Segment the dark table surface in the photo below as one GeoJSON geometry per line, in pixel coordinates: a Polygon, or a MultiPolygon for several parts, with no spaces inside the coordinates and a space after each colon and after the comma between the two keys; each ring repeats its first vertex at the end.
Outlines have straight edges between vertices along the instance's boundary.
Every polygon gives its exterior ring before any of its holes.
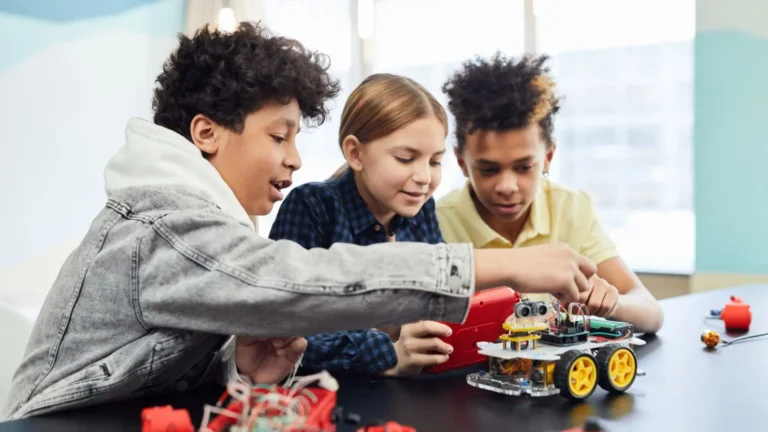
{"type": "MultiPolygon", "coordinates": [[[[626,394],[611,397],[599,387],[586,402],[574,403],[557,396],[542,398],[511,397],[484,391],[467,385],[465,379],[466,370],[437,376],[423,376],[417,379],[375,379],[338,375],[340,386],[337,402],[348,411],[358,413],[366,420],[394,420],[416,427],[418,431],[557,431],[580,424],[588,417],[596,417],[607,431],[768,431],[768,337],[707,350],[699,339],[705,328],[717,330],[725,340],[739,335],[726,334],[721,320],[704,323],[703,317],[712,309],[722,308],[732,295],[741,296],[751,307],[753,318],[750,334],[768,333],[768,286],[743,286],[663,300],[665,324],[658,336],[645,336],[647,345],[636,347],[639,368],[648,374],[638,378],[626,394]]],[[[203,404],[214,403],[221,393],[222,387],[205,387],[192,392],[79,410],[0,424],[0,432],[45,431],[140,431],[140,412],[143,407],[168,404],[189,410],[195,423],[199,425],[203,404]]],[[[354,426],[340,426],[339,431],[354,430],[354,426]]]]}

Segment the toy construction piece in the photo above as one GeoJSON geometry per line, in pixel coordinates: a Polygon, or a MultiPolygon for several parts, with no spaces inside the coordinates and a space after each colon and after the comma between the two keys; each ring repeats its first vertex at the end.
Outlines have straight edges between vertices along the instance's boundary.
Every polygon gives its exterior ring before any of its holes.
{"type": "Polygon", "coordinates": [[[705,330],[701,336],[701,340],[705,345],[706,347],[711,349],[716,347],[721,341],[720,335],[716,331],[712,330],[705,330]]]}
{"type": "Polygon", "coordinates": [[[416,432],[415,428],[409,426],[403,425],[393,421],[390,421],[383,424],[373,425],[364,426],[357,429],[356,432],[416,432]]]}
{"type": "Polygon", "coordinates": [[[578,400],[587,398],[593,393],[596,387],[598,375],[598,368],[596,360],[590,353],[582,352],[575,350],[570,350],[563,354],[555,366],[554,373],[554,383],[564,397],[578,400]]]}
{"type": "Polygon", "coordinates": [[[531,344],[535,350],[538,341],[542,336],[536,333],[549,330],[548,315],[551,310],[547,303],[540,301],[533,302],[526,299],[522,299],[516,304],[514,313],[503,323],[502,327],[507,333],[499,336],[505,350],[509,345],[517,351],[526,348],[531,344]]]}
{"type": "Polygon", "coordinates": [[[629,389],[633,383],[635,378],[638,374],[637,367],[637,360],[634,352],[627,347],[616,344],[610,344],[597,351],[596,361],[600,374],[598,380],[598,385],[606,391],[620,393],[629,389]]]}
{"type": "Polygon", "coordinates": [[[710,349],[715,348],[718,344],[722,344],[724,347],[727,346],[762,337],[768,336],[768,333],[763,333],[751,335],[748,335],[733,339],[729,340],[725,340],[720,337],[719,333],[713,330],[706,330],[702,333],[701,338],[702,342],[710,349]]]}
{"type": "Polygon", "coordinates": [[[171,405],[165,406],[152,407],[143,409],[141,414],[142,424],[142,432],[164,432],[168,431],[183,432],[194,432],[195,429],[193,425],[188,411],[183,409],[174,409],[171,405]]]}
{"type": "Polygon", "coordinates": [[[721,309],[712,309],[709,314],[704,319],[706,323],[709,320],[721,320],[725,327],[726,331],[748,331],[750,327],[752,316],[749,305],[740,298],[735,296],[731,296],[730,301],[721,309]]]}
{"type": "Polygon", "coordinates": [[[548,324],[539,322],[522,322],[516,321],[514,322],[505,322],[503,325],[503,329],[509,333],[500,335],[499,338],[502,342],[504,349],[507,348],[508,343],[518,351],[520,350],[524,343],[527,348],[528,343],[532,343],[534,348],[536,348],[536,342],[542,337],[534,332],[548,330],[548,324]]]}
{"type": "Polygon", "coordinates": [[[727,331],[744,331],[749,330],[752,316],[750,310],[750,306],[742,301],[740,297],[731,296],[731,301],[727,304],[724,307],[720,314],[720,317],[723,321],[727,331]]]}
{"type": "MultiPolygon", "coordinates": [[[[483,371],[467,375],[467,384],[481,389],[513,396],[525,395],[535,397],[540,397],[558,394],[568,399],[581,400],[590,397],[598,386],[613,394],[627,391],[633,384],[636,377],[645,375],[637,366],[637,359],[633,351],[634,346],[644,345],[646,341],[634,337],[633,327],[629,324],[590,316],[584,304],[572,304],[565,306],[558,303],[546,306],[550,313],[528,314],[524,311],[507,320],[503,327],[508,333],[498,336],[499,342],[478,342],[479,353],[488,359],[488,372],[483,371]]],[[[521,304],[533,309],[526,301],[522,299],[521,304]]]]}
{"type": "MultiPolygon", "coordinates": [[[[734,296],[730,296],[730,302],[725,305],[722,310],[714,309],[704,319],[705,323],[711,322],[708,320],[722,320],[726,331],[748,331],[750,327],[752,316],[749,304],[745,303],[740,297],[734,296]]],[[[713,349],[719,345],[726,346],[761,337],[768,336],[768,333],[764,333],[748,335],[729,340],[722,339],[719,333],[714,330],[706,329],[701,336],[701,341],[705,344],[707,348],[713,349]]]]}

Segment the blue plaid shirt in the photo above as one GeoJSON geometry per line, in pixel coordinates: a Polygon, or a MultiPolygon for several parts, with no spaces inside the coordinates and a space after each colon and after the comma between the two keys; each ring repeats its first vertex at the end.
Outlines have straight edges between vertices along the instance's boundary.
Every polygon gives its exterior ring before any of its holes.
{"type": "MultiPolygon", "coordinates": [[[[358,192],[351,170],[347,170],[340,178],[300,185],[290,192],[282,204],[270,233],[270,238],[274,240],[284,239],[296,242],[308,249],[317,247],[328,248],[335,243],[352,243],[362,246],[386,242],[386,230],[375,218],[358,192]]],[[[310,369],[349,370],[361,373],[379,374],[397,365],[397,355],[390,337],[382,331],[369,329],[321,334],[308,337],[308,346],[301,365],[310,369]]],[[[434,244],[443,242],[436,215],[434,199],[430,198],[414,218],[395,217],[392,222],[392,229],[398,242],[422,242],[434,244]]]]}

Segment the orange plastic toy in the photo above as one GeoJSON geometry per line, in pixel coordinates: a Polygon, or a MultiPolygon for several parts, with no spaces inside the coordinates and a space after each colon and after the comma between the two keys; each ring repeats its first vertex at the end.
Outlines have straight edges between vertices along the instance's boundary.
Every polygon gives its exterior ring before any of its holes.
{"type": "Polygon", "coordinates": [[[164,406],[152,407],[143,409],[141,414],[142,422],[142,432],[194,432],[194,428],[188,411],[183,409],[174,409],[171,405],[164,406]]]}
{"type": "Polygon", "coordinates": [[[731,302],[725,305],[720,315],[720,317],[724,322],[726,330],[730,331],[733,330],[739,331],[744,330],[748,330],[750,326],[752,316],[750,310],[750,306],[742,301],[740,297],[731,296],[731,302]]]}
{"type": "Polygon", "coordinates": [[[709,348],[715,348],[720,342],[720,338],[719,334],[715,331],[711,330],[707,330],[702,333],[701,338],[702,342],[709,348]]]}

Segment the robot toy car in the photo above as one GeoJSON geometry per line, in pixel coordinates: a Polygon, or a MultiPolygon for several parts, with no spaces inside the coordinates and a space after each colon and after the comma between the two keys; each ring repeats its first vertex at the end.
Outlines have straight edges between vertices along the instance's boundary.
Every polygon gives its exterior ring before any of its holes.
{"type": "Polygon", "coordinates": [[[637,376],[643,376],[644,372],[637,370],[637,359],[632,347],[646,344],[644,340],[635,337],[632,325],[590,316],[585,305],[576,303],[565,306],[556,301],[547,302],[522,299],[515,307],[515,312],[502,326],[508,332],[501,335],[496,343],[478,342],[478,353],[488,358],[488,372],[483,371],[467,375],[467,384],[481,389],[509,395],[526,395],[537,397],[559,394],[569,399],[580,400],[588,398],[598,386],[612,393],[621,393],[629,390],[637,376]]]}

